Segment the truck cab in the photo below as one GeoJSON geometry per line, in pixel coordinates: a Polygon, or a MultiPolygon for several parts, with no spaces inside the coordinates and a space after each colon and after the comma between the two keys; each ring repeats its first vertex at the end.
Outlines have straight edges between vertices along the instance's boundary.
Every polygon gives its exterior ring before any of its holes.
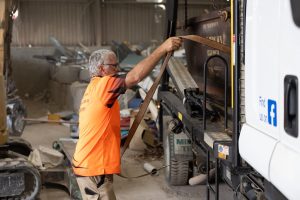
{"type": "Polygon", "coordinates": [[[299,61],[297,57],[299,55],[300,33],[300,5],[299,1],[293,0],[282,1],[278,0],[269,0],[263,1],[255,0],[247,1],[246,9],[245,32],[245,115],[246,123],[243,124],[239,140],[239,151],[242,158],[264,177],[268,181],[278,189],[283,195],[289,199],[299,199],[300,193],[298,182],[300,178],[300,171],[298,170],[300,163],[300,143],[298,123],[299,123],[298,112],[298,106],[299,102],[298,93],[298,78],[300,74],[299,61]]]}

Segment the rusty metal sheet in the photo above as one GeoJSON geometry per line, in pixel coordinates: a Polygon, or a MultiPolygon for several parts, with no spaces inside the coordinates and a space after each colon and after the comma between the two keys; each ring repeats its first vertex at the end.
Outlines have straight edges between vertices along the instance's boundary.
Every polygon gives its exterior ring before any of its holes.
{"type": "MultiPolygon", "coordinates": [[[[185,34],[193,34],[208,38],[229,46],[230,46],[230,15],[229,8],[224,10],[217,10],[207,14],[189,19],[185,30],[185,34]]],[[[188,68],[193,77],[198,85],[201,91],[203,91],[203,67],[205,62],[210,56],[218,54],[225,58],[225,59],[230,67],[230,55],[226,53],[221,52],[217,50],[188,40],[184,42],[184,46],[186,51],[188,68]]],[[[208,66],[208,86],[207,91],[209,95],[215,97],[213,98],[221,102],[224,98],[224,63],[217,59],[214,59],[209,62],[208,66]]]]}

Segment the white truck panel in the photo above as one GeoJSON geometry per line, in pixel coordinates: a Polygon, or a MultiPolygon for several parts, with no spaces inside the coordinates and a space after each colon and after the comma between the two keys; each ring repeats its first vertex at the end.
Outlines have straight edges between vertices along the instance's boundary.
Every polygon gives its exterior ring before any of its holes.
{"type": "Polygon", "coordinates": [[[274,48],[274,46],[279,39],[278,25],[279,17],[278,13],[280,9],[278,1],[270,0],[252,0],[247,2],[246,20],[245,49],[245,103],[246,123],[272,137],[277,139],[279,135],[277,115],[278,109],[282,108],[278,106],[279,90],[279,59],[280,57],[278,48],[274,48]]]}
{"type": "Polygon", "coordinates": [[[279,88],[280,82],[278,81],[280,72],[279,65],[279,49],[274,47],[275,43],[279,40],[278,26],[280,6],[278,1],[270,0],[252,0],[247,2],[245,44],[245,112],[246,122],[242,128],[239,141],[239,148],[241,156],[245,160],[268,180],[270,180],[269,173],[269,167],[273,151],[279,138],[279,128],[278,117],[278,110],[283,109],[278,105],[279,93],[279,88]],[[271,4],[273,9],[267,9],[271,4]]]}
{"type": "Polygon", "coordinates": [[[296,152],[292,149],[281,143],[278,143],[273,154],[272,159],[270,165],[270,182],[285,195],[288,199],[293,200],[298,200],[300,197],[300,190],[299,186],[300,174],[299,165],[300,167],[300,154],[296,152]]]}
{"type": "MultiPolygon", "coordinates": [[[[300,96],[299,92],[300,82],[300,62],[299,58],[300,52],[300,27],[296,26],[292,18],[290,1],[281,1],[280,35],[280,44],[278,48],[280,51],[280,68],[281,72],[280,73],[280,77],[279,81],[281,83],[279,88],[280,90],[280,105],[284,105],[284,79],[286,75],[293,75],[298,77],[298,107],[300,104],[300,96]]],[[[300,135],[296,138],[291,136],[285,132],[284,128],[284,115],[283,110],[280,114],[281,119],[280,120],[281,126],[280,133],[281,133],[280,137],[280,141],[289,147],[292,148],[300,154],[300,135]]],[[[299,127],[299,120],[299,115],[298,117],[298,126],[299,127]]],[[[299,114],[299,107],[298,109],[298,114],[299,114]]],[[[297,129],[299,133],[299,128],[297,129]]]]}
{"type": "Polygon", "coordinates": [[[300,49],[300,29],[293,21],[290,0],[266,0],[262,1],[258,0],[247,1],[245,45],[245,106],[246,124],[243,125],[239,141],[240,153],[243,159],[247,162],[267,179],[289,199],[300,199],[300,193],[299,187],[300,173],[299,169],[300,163],[300,136],[294,137],[287,134],[284,128],[284,79],[286,75],[298,76],[298,107],[300,104],[299,92],[300,72],[299,61],[300,49]]]}
{"type": "Polygon", "coordinates": [[[276,140],[273,138],[248,125],[244,124],[242,128],[241,134],[239,140],[239,147],[240,153],[243,159],[246,161],[253,167],[268,180],[269,180],[269,165],[273,150],[276,144],[276,140]]]}
{"type": "MultiPolygon", "coordinates": [[[[295,137],[288,135],[284,129],[284,110],[282,109],[278,113],[279,115],[278,120],[280,124],[280,142],[276,145],[270,164],[270,177],[272,184],[276,186],[288,199],[300,199],[300,191],[299,187],[300,173],[299,169],[300,163],[300,137],[295,137]]],[[[279,80],[280,84],[279,91],[280,89],[279,104],[282,108],[284,104],[284,79],[286,75],[298,76],[298,107],[300,104],[299,91],[300,69],[299,64],[300,46],[300,28],[295,25],[292,17],[290,1],[286,0],[284,1],[280,1],[280,6],[281,8],[279,25],[280,41],[278,41],[278,49],[280,49],[280,75],[279,80]]],[[[299,119],[299,110],[298,112],[298,121],[299,119]]]]}

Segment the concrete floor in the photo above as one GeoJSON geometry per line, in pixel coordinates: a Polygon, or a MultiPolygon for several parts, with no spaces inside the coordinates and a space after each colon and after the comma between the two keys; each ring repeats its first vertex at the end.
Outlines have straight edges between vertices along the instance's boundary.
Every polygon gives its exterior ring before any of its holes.
{"type": "MultiPolygon", "coordinates": [[[[164,174],[164,170],[160,170],[158,176],[147,176],[135,179],[127,179],[114,175],[114,189],[118,200],[152,200],[156,199],[167,200],[171,199],[174,200],[202,200],[206,199],[206,188],[204,185],[192,186],[169,186],[165,180],[164,174]]],[[[44,145],[42,146],[52,147],[52,142],[61,138],[65,138],[70,136],[68,127],[62,125],[50,124],[35,124],[26,126],[22,137],[31,143],[34,147],[38,147],[38,145],[44,145]]],[[[147,162],[158,168],[163,165],[163,159],[152,156],[143,156],[143,152],[127,150],[122,160],[122,174],[131,177],[137,176],[145,173],[143,166],[144,162],[147,162]]],[[[25,101],[29,113],[29,117],[40,117],[45,116],[50,107],[48,105],[37,102],[25,101]]],[[[43,188],[40,194],[40,200],[66,200],[70,198],[65,192],[57,189],[49,189],[43,188]]],[[[228,187],[223,184],[220,189],[222,194],[220,199],[228,200],[233,199],[232,193],[228,187]]]]}

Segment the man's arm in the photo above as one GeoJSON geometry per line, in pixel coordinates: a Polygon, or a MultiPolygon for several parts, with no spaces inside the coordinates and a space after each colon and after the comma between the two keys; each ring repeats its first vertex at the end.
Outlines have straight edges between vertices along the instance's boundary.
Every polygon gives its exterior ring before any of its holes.
{"type": "Polygon", "coordinates": [[[135,85],[145,78],[153,69],[160,59],[168,52],[176,50],[180,47],[182,42],[180,38],[178,37],[172,37],[170,38],[169,38],[162,44],[151,54],[136,65],[133,69],[129,71],[125,79],[125,83],[127,88],[129,88],[135,85]]]}

